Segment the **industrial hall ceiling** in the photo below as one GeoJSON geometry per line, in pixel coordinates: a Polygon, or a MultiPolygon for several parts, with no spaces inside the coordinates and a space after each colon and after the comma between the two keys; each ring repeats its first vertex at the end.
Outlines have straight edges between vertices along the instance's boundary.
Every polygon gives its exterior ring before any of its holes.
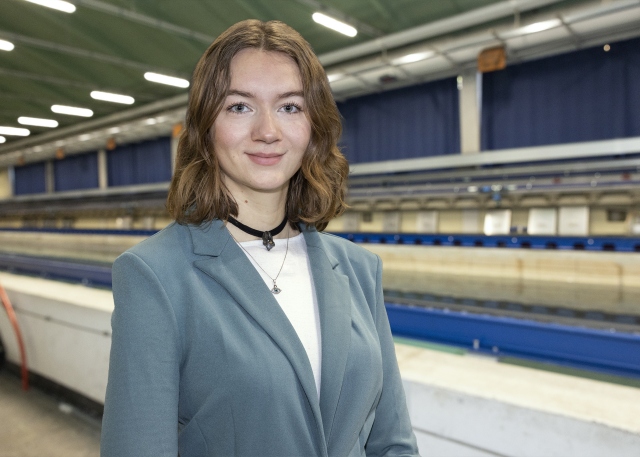
{"type": "Polygon", "coordinates": [[[478,53],[484,49],[497,46],[506,47],[508,62],[555,53],[601,43],[613,38],[627,38],[640,35],[640,0],[579,1],[575,0],[135,0],[0,0],[0,144],[0,160],[4,154],[100,127],[108,127],[110,119],[126,120],[127,112],[133,120],[153,112],[153,107],[184,109],[189,87],[178,87],[152,81],[151,73],[189,80],[196,62],[215,37],[231,25],[244,19],[281,20],[299,31],[315,50],[326,69],[336,98],[340,100],[355,96],[451,75],[475,65],[478,53]],[[351,38],[313,20],[314,13],[321,13],[354,27],[358,33],[351,38]],[[94,91],[129,96],[118,103],[101,99],[94,91]],[[54,121],[49,127],[37,126],[24,117],[54,121]],[[66,113],[64,107],[83,108],[85,117],[66,113]],[[43,3],[52,3],[68,12],[48,7],[43,3]]]}

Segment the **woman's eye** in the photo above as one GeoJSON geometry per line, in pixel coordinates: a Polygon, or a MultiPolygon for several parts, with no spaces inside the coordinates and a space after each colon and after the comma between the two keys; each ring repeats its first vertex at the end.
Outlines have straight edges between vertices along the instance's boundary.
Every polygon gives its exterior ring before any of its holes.
{"type": "Polygon", "coordinates": [[[249,109],[247,105],[241,103],[237,103],[232,105],[228,107],[228,111],[238,114],[247,112],[249,109]]]}
{"type": "Polygon", "coordinates": [[[292,114],[302,111],[301,107],[294,103],[290,103],[285,105],[281,108],[285,113],[292,114]]]}

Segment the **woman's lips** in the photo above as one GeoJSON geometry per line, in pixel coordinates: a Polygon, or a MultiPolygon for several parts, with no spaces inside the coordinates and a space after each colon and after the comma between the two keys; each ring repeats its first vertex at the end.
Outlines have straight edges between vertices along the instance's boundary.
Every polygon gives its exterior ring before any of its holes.
{"type": "Polygon", "coordinates": [[[257,153],[247,153],[251,161],[257,164],[262,165],[274,165],[278,163],[284,155],[281,154],[257,153]]]}

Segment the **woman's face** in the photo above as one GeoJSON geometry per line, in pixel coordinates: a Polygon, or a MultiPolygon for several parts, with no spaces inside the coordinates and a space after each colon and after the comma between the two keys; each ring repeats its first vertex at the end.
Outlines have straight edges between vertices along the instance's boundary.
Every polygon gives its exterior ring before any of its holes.
{"type": "Polygon", "coordinates": [[[224,102],[222,110],[214,122],[211,131],[213,138],[214,150],[219,162],[225,184],[236,200],[244,198],[254,192],[278,193],[286,195],[289,180],[300,167],[303,155],[310,141],[311,125],[304,112],[305,106],[301,76],[295,61],[283,53],[269,52],[249,48],[241,51],[233,58],[230,68],[231,77],[229,93],[224,102]]]}

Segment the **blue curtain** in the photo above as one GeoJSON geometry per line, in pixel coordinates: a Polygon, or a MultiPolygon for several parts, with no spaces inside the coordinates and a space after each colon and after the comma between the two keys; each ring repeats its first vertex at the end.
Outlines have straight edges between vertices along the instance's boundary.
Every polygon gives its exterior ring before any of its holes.
{"type": "Polygon", "coordinates": [[[341,141],[342,150],[350,163],[358,163],[424,157],[459,153],[460,147],[458,88],[455,78],[442,80],[396,90],[355,98],[337,105],[344,119],[343,124],[344,131],[341,141]]]}
{"type": "Polygon", "coordinates": [[[510,148],[608,139],[640,135],[640,38],[611,44],[610,52],[605,52],[602,46],[511,66],[504,70],[483,75],[482,144],[482,150],[510,148]]]}
{"type": "Polygon", "coordinates": [[[171,141],[170,137],[166,137],[120,146],[107,153],[108,182],[109,186],[133,185],[147,183],[165,182],[171,180],[171,141]]]}
{"type": "Polygon", "coordinates": [[[14,169],[14,195],[21,195],[41,193],[46,192],[45,169],[45,161],[22,166],[16,166],[14,169]]]}
{"type": "Polygon", "coordinates": [[[89,153],[71,156],[54,162],[54,173],[55,191],[62,191],[96,188],[98,187],[98,167],[97,152],[89,153]]]}

